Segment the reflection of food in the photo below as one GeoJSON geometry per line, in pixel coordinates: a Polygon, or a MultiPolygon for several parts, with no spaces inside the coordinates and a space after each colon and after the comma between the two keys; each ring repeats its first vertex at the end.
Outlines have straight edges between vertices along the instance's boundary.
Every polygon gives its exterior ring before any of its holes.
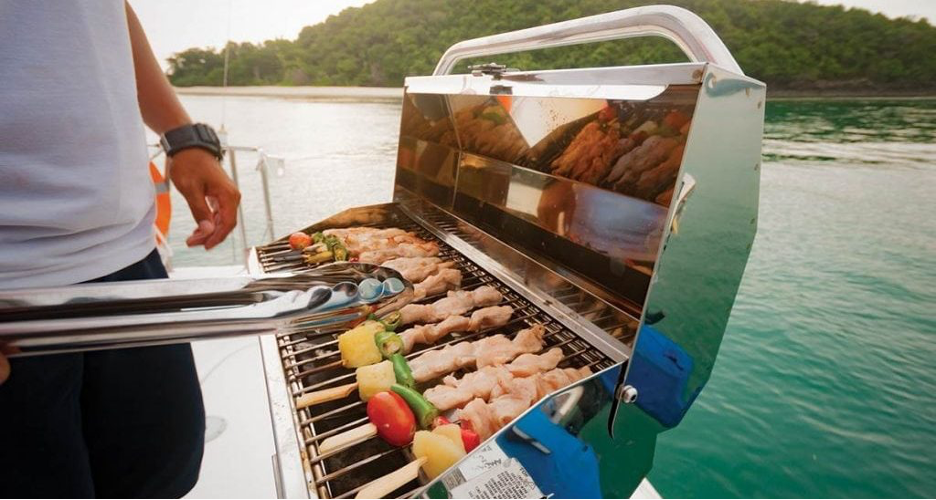
{"type": "Polygon", "coordinates": [[[620,155],[620,125],[614,116],[609,117],[607,113],[600,113],[598,119],[587,124],[576,136],[568,147],[553,161],[551,166],[553,174],[571,178],[592,184],[596,183],[607,174],[615,158],[620,155]]]}
{"type": "Polygon", "coordinates": [[[643,172],[653,167],[668,158],[670,153],[680,144],[676,139],[660,136],[652,136],[645,140],[642,144],[620,158],[611,173],[604,182],[607,185],[612,186],[618,191],[626,193],[633,190],[629,187],[635,183],[643,172]]]}
{"type": "Polygon", "coordinates": [[[478,154],[487,156],[511,163],[516,163],[524,152],[528,151],[528,146],[526,142],[504,108],[497,104],[475,106],[455,112],[455,122],[463,149],[478,154]]]}
{"type": "Polygon", "coordinates": [[[553,174],[596,185],[667,206],[672,198],[672,189],[681,162],[691,118],[683,111],[648,109],[642,105],[623,105],[616,103],[603,109],[577,133],[567,147],[550,163],[546,170],[553,174]]]}

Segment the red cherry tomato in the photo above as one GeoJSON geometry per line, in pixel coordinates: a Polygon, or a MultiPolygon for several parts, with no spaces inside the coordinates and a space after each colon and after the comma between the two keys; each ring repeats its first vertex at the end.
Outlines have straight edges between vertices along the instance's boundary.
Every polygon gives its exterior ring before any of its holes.
{"type": "Polygon", "coordinates": [[[289,238],[289,244],[292,249],[297,250],[302,250],[310,245],[312,241],[311,236],[305,233],[301,232],[297,232],[291,234],[289,238]]]}
{"type": "Polygon", "coordinates": [[[378,435],[393,446],[404,446],[411,442],[416,430],[415,416],[402,397],[392,391],[385,391],[375,394],[367,403],[367,414],[370,421],[376,426],[378,435]]]}

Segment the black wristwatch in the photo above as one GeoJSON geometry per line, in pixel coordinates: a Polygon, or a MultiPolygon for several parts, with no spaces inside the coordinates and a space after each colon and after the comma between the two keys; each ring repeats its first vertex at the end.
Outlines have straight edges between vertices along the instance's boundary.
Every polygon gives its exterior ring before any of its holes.
{"type": "Polygon", "coordinates": [[[166,132],[160,139],[160,143],[167,155],[171,157],[176,153],[182,150],[190,148],[198,148],[203,149],[211,153],[220,161],[223,157],[223,150],[221,146],[220,141],[215,131],[211,126],[201,123],[197,123],[179,127],[166,132]]]}

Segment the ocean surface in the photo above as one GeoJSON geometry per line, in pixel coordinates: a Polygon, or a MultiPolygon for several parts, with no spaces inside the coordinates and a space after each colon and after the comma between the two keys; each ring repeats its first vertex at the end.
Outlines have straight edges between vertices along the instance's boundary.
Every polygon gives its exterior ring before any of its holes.
{"type": "MultiPolygon", "coordinates": [[[[768,102],[758,233],[711,380],[679,427],[660,435],[651,480],[664,497],[936,497],[936,146],[936,100],[802,101],[768,102]]],[[[271,170],[270,186],[275,234],[280,236],[351,206],[390,201],[401,106],[391,102],[316,102],[272,98],[184,96],[183,101],[196,119],[227,126],[231,144],[262,147],[266,153],[286,158],[282,176],[271,170]]],[[[193,226],[183,199],[175,194],[172,236],[175,266],[232,263],[242,255],[240,236],[210,252],[184,248],[184,238],[193,226]]],[[[244,152],[238,158],[249,245],[264,241],[264,213],[256,155],[244,152]]]]}

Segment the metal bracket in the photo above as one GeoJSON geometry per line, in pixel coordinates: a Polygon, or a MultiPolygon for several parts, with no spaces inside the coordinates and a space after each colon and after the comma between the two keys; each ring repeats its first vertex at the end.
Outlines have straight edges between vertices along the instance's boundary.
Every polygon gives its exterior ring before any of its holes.
{"type": "Polygon", "coordinates": [[[507,72],[515,72],[520,70],[514,68],[509,68],[505,65],[499,64],[494,62],[469,66],[472,76],[491,75],[494,80],[500,80],[503,74],[507,72]]]}

